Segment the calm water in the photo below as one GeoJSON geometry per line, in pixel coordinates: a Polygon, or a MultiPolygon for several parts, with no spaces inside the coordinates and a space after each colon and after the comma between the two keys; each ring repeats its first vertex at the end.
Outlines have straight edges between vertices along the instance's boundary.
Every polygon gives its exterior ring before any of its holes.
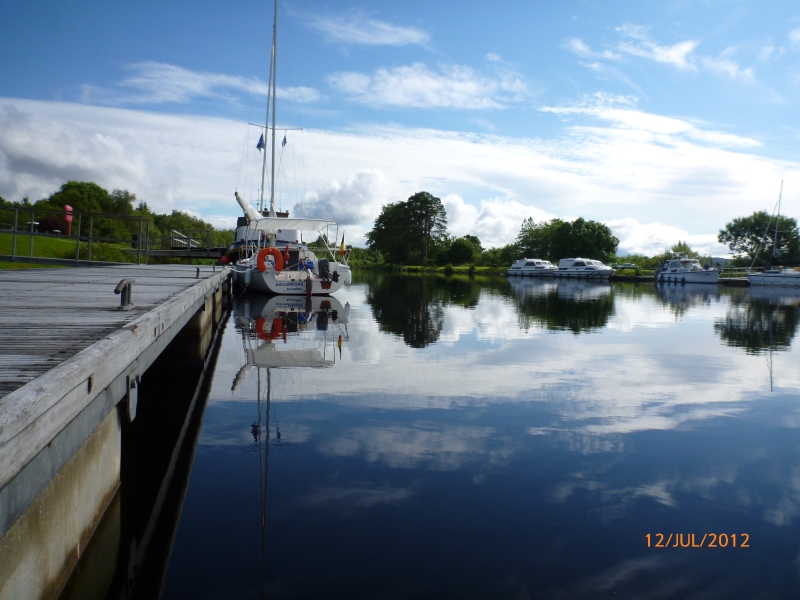
{"type": "Polygon", "coordinates": [[[720,287],[565,283],[362,275],[325,307],[317,300],[309,321],[304,303],[240,297],[223,330],[197,442],[175,512],[163,584],[165,598],[753,598],[796,597],[800,581],[800,381],[795,347],[800,296],[720,287]]]}

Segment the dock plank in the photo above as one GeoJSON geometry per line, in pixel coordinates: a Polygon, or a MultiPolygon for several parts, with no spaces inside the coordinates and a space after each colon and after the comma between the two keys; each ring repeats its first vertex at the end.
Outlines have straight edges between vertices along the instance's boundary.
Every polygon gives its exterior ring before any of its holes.
{"type": "Polygon", "coordinates": [[[133,265],[126,266],[0,271],[0,399],[139,317],[143,314],[202,280],[220,272],[210,267],[200,267],[200,279],[197,278],[197,267],[184,265],[133,265]],[[117,310],[121,298],[113,292],[120,279],[134,279],[132,298],[136,308],[126,311],[117,310]]]}

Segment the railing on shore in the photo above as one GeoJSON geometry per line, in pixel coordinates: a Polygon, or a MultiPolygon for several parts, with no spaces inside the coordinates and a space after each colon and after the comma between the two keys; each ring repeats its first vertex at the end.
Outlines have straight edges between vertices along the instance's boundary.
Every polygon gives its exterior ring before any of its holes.
{"type": "Polygon", "coordinates": [[[0,209],[0,233],[12,236],[10,253],[2,259],[11,261],[38,258],[57,263],[61,262],[79,264],[93,261],[93,244],[100,243],[117,245],[120,250],[136,257],[135,264],[147,264],[151,250],[209,250],[212,246],[212,230],[171,230],[169,235],[150,236],[150,220],[139,216],[127,216],[77,212],[70,215],[71,222],[66,221],[64,211],[19,206],[12,208],[0,209]],[[74,259],[64,256],[57,258],[34,255],[36,238],[68,240],[74,243],[74,259]],[[28,239],[27,253],[18,251],[18,241],[19,237],[28,239]],[[115,235],[95,235],[98,229],[107,233],[110,229],[115,235]]]}

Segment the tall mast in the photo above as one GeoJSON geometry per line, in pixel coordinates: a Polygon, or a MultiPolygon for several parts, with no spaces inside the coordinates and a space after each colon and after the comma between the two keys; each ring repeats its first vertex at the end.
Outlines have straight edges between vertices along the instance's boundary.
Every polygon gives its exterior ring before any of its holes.
{"type": "Polygon", "coordinates": [[[776,224],[775,231],[773,249],[773,263],[775,263],[775,259],[777,247],[778,231],[778,227],[780,215],[780,210],[782,195],[783,181],[782,179],[780,190],[778,204],[776,220],[776,224]]]}
{"type": "MultiPolygon", "coordinates": [[[[268,94],[266,108],[266,112],[264,132],[265,134],[264,138],[265,146],[262,158],[262,175],[260,191],[259,214],[263,211],[264,205],[264,197],[266,166],[267,159],[266,144],[268,140],[270,109],[270,102],[272,91],[273,75],[273,67],[276,49],[275,44],[275,23],[273,26],[273,40],[271,52],[271,58],[268,85],[268,94]]],[[[277,8],[277,0],[276,1],[276,10],[277,8]]]]}
{"type": "Polygon", "coordinates": [[[275,217],[276,215],[274,208],[276,175],[275,170],[275,133],[276,117],[275,113],[276,107],[277,51],[278,17],[278,0],[275,0],[274,28],[273,37],[272,64],[271,72],[272,74],[272,157],[270,206],[269,217],[275,217]]]}

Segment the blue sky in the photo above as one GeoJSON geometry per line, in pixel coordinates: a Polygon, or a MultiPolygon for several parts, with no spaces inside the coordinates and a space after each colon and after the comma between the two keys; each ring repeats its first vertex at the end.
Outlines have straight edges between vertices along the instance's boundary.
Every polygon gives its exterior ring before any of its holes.
{"type": "MultiPolygon", "coordinates": [[[[800,7],[792,2],[709,1],[658,3],[626,2],[443,2],[281,3],[279,31],[278,126],[304,128],[287,131],[278,180],[279,204],[299,215],[337,218],[358,244],[383,205],[424,189],[444,199],[453,233],[474,233],[490,245],[510,242],[523,218],[584,217],[607,222],[621,240],[621,250],[653,253],[680,239],[720,255],[714,234],[729,218],[774,206],[781,180],[785,178],[784,212],[800,218],[800,7]]],[[[126,188],[158,210],[186,209],[224,227],[238,214],[232,191],[255,199],[259,182],[258,130],[246,124],[263,120],[272,5],[247,1],[224,6],[212,2],[64,3],[11,1],[0,9],[0,195],[13,200],[44,197],[67,179],[91,179],[109,188],[126,188]]]]}

